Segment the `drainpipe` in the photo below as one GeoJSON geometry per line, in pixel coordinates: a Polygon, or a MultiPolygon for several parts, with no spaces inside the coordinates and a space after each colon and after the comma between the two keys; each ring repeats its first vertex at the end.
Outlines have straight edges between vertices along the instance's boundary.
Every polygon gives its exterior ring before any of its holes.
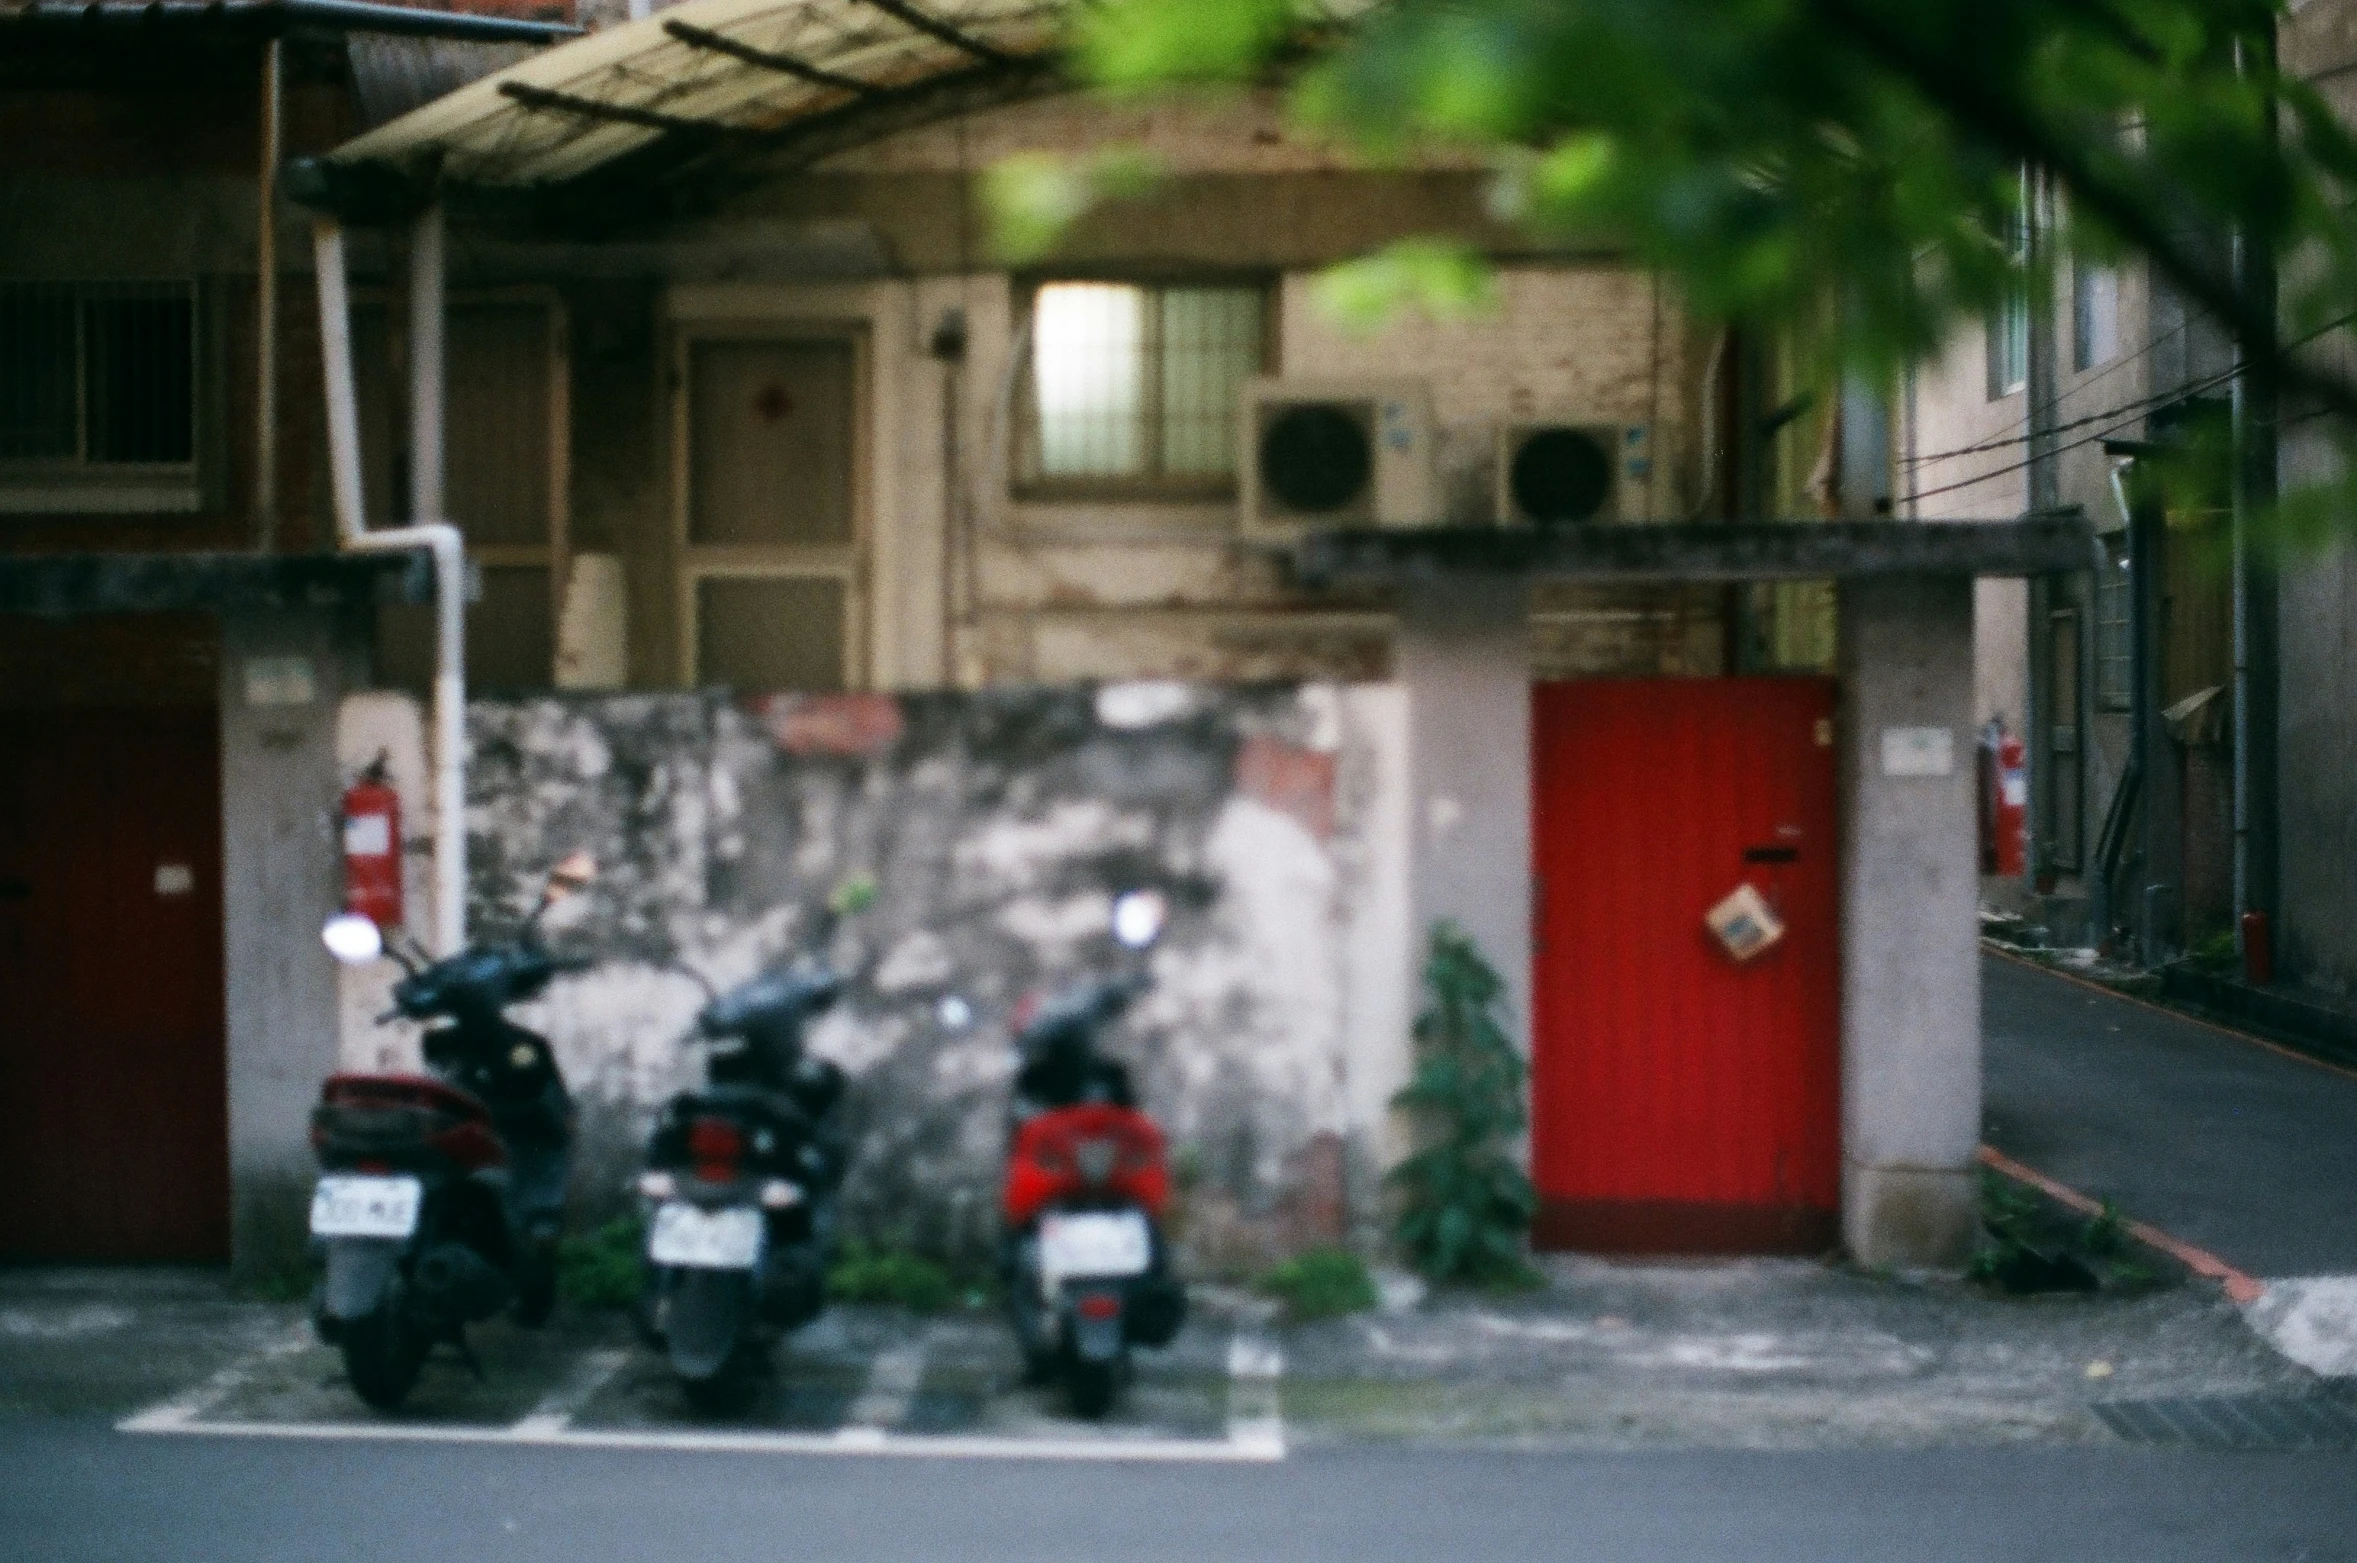
{"type": "MultiPolygon", "coordinates": [[[[2232,391],[2234,477],[2231,520],[2233,735],[2232,831],[2234,905],[2238,951],[2243,947],[2246,915],[2275,919],[2279,892],[2277,586],[2271,550],[2252,534],[2268,520],[2277,500],[2278,422],[2275,325],[2279,306],[2275,258],[2267,237],[2246,227],[2234,234],[2232,256],[2236,284],[2252,319],[2267,323],[2263,339],[2244,343],[2232,391]]],[[[2275,47],[2271,14],[2260,32],[2237,46],[2243,70],[2273,72],[2275,47]]],[[[2266,131],[2274,135],[2276,114],[2272,95],[2266,98],[2266,131]]]]}
{"type": "MultiPolygon", "coordinates": [[[[438,651],[432,693],[435,822],[433,946],[439,955],[455,954],[465,943],[463,540],[457,528],[443,521],[425,521],[395,529],[370,531],[365,523],[351,339],[345,244],[340,222],[324,215],[313,219],[332,493],[340,548],[355,552],[426,552],[433,558],[438,651]]],[[[440,212],[434,207],[420,221],[420,241],[431,224],[431,258],[431,271],[421,265],[412,276],[436,284],[431,295],[411,294],[411,316],[433,319],[433,450],[417,457],[421,473],[430,459],[437,506],[440,486],[440,212]]],[[[426,389],[413,382],[413,400],[425,400],[426,389]]],[[[422,485],[412,485],[421,495],[418,513],[425,516],[422,485]]]]}

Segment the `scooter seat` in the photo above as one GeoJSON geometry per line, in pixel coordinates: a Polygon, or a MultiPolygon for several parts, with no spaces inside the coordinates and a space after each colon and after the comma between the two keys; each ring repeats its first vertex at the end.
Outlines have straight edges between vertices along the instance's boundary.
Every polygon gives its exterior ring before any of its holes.
{"type": "Polygon", "coordinates": [[[459,1122],[492,1123],[491,1107],[473,1093],[432,1076],[416,1074],[376,1074],[340,1073],[331,1075],[322,1086],[322,1106],[358,1109],[419,1108],[459,1122]]]}

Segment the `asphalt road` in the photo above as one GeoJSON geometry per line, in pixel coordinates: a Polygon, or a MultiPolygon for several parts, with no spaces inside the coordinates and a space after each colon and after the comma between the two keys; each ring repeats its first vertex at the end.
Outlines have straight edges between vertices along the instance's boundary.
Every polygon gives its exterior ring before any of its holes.
{"type": "Polygon", "coordinates": [[[2357,1078],[2095,990],[2011,959],[1984,955],[1985,1139],[2002,1152],[2216,1254],[2246,1272],[2262,1278],[2357,1273],[2357,1078]]]}
{"type": "Polygon", "coordinates": [[[378,1563],[455,1558],[583,1563],[658,1558],[1007,1563],[1282,1563],[1571,1559],[1620,1563],[1941,1560],[2357,1560],[2357,1455],[2215,1455],[2100,1448],[1589,1455],[1367,1450],[1308,1452],[1273,1466],[1184,1468],[1026,1461],[775,1457],[309,1441],[128,1437],[89,1421],[0,1422],[0,1555],[50,1563],[239,1559],[241,1563],[378,1563]]]}

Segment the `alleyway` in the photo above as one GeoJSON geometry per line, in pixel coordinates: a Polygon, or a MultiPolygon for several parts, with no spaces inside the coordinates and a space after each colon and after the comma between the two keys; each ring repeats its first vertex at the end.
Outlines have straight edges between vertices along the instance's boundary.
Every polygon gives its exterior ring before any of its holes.
{"type": "Polygon", "coordinates": [[[1998,1150],[2215,1254],[2254,1277],[2268,1278],[2357,1273],[2357,1076],[2117,998],[2011,958],[1984,956],[1985,1139],[1998,1150]]]}

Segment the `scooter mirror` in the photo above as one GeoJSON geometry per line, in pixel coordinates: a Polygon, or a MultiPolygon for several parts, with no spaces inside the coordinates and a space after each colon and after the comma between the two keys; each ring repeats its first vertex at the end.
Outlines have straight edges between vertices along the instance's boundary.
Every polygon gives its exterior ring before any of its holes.
{"type": "Polygon", "coordinates": [[[385,950],[381,931],[374,921],[361,914],[346,912],[330,917],[321,930],[323,944],[337,961],[350,965],[364,964],[380,957],[385,950]]]}
{"type": "Polygon", "coordinates": [[[1157,940],[1167,923],[1169,911],[1167,898],[1158,890],[1134,889],[1120,894],[1114,901],[1112,919],[1114,937],[1123,946],[1132,949],[1145,949],[1157,940]]]}

